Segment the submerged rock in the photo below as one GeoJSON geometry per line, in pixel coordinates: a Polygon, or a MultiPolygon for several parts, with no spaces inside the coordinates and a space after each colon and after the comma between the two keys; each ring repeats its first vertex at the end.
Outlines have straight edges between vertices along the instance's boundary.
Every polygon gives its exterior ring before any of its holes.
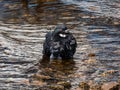
{"type": "Polygon", "coordinates": [[[90,90],[102,90],[101,87],[101,85],[96,84],[98,85],[94,84],[92,85],[90,85],[90,90]]]}
{"type": "Polygon", "coordinates": [[[65,86],[59,85],[51,85],[48,87],[52,90],[65,90],[64,87],[65,86]]]}
{"type": "Polygon", "coordinates": [[[120,90],[120,85],[116,82],[107,82],[109,83],[104,83],[102,86],[102,90],[120,90]]]}
{"type": "Polygon", "coordinates": [[[82,90],[89,90],[90,88],[90,86],[85,82],[81,82],[79,85],[79,86],[81,89],[82,90]]]}
{"type": "Polygon", "coordinates": [[[46,80],[52,78],[49,76],[47,76],[39,74],[35,74],[34,73],[33,78],[36,78],[38,80],[46,80]]]}
{"type": "Polygon", "coordinates": [[[70,88],[71,87],[71,83],[69,82],[68,82],[63,81],[59,82],[56,84],[64,86],[66,88],[70,88]]]}

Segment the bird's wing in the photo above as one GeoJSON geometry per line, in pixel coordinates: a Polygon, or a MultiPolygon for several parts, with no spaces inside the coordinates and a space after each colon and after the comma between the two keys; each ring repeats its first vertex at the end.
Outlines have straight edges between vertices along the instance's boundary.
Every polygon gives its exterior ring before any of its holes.
{"type": "Polygon", "coordinates": [[[66,44],[64,44],[66,49],[72,51],[70,50],[75,50],[77,46],[77,44],[76,40],[72,34],[70,34],[72,33],[68,34],[68,36],[65,41],[64,43],[66,44]]]}
{"type": "Polygon", "coordinates": [[[48,32],[45,37],[45,40],[43,46],[43,54],[47,54],[50,55],[50,51],[51,39],[52,33],[50,32],[48,32]]]}

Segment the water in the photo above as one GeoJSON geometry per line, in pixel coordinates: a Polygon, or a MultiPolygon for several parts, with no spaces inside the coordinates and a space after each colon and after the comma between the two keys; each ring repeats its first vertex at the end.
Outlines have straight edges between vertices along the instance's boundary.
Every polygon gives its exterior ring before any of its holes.
{"type": "Polygon", "coordinates": [[[77,5],[77,6],[85,11],[91,12],[97,15],[101,15],[104,16],[102,15],[108,16],[120,18],[120,11],[119,13],[120,9],[120,4],[119,6],[120,1],[118,0],[61,0],[64,2],[69,4],[73,4],[77,5]]]}
{"type": "Polygon", "coordinates": [[[0,6],[1,4],[0,13],[0,68],[1,66],[0,75],[0,88],[7,90],[18,90],[22,89],[23,90],[43,89],[47,88],[48,90],[55,85],[59,85],[60,82],[66,82],[66,81],[70,83],[72,87],[69,87],[69,89],[74,90],[78,87],[80,82],[86,82],[90,83],[92,81],[98,84],[104,82],[117,81],[120,77],[120,29],[120,11],[119,4],[120,4],[119,0],[83,0],[74,0],[58,1],[54,0],[50,2],[39,4],[35,1],[30,1],[28,6],[24,6],[21,2],[16,0],[15,2],[4,0],[0,0],[0,6]],[[54,30],[57,23],[66,23],[66,24],[70,31],[74,35],[77,40],[78,46],[73,60],[67,61],[56,60],[42,59],[42,48],[43,42],[45,38],[45,34],[50,31],[54,30]]]}

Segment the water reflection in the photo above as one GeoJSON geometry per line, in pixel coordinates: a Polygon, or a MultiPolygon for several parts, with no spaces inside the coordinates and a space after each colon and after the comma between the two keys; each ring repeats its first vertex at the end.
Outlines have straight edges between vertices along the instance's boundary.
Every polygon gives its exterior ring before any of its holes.
{"type": "Polygon", "coordinates": [[[37,79],[36,78],[44,79],[42,80],[47,83],[48,87],[50,86],[55,88],[57,85],[61,84],[63,84],[63,87],[65,84],[65,89],[67,86],[67,89],[70,89],[71,85],[71,80],[69,78],[70,75],[75,72],[76,68],[77,69],[75,65],[75,61],[73,60],[57,60],[59,59],[55,60],[51,60],[47,58],[43,58],[45,59],[40,60],[39,70],[36,76],[35,75],[33,81],[37,79]],[[38,76],[43,76],[42,78],[38,76]],[[51,86],[55,84],[56,84],[55,86],[51,86]],[[45,77],[49,77],[50,78],[45,78],[45,77]]]}
{"type": "Polygon", "coordinates": [[[60,66],[59,65],[63,66],[63,69],[64,69],[64,67],[68,67],[69,69],[71,70],[71,68],[69,68],[69,67],[72,67],[72,69],[76,66],[74,66],[75,65],[75,63],[73,59],[69,59],[69,60],[62,60],[62,59],[51,59],[47,57],[44,57],[40,61],[41,66],[48,66],[49,65],[49,66],[52,66],[55,65],[56,67],[54,67],[55,69],[60,66]],[[71,66],[72,64],[73,66],[71,66]],[[58,63],[58,65],[57,64],[58,63]],[[69,64],[67,65],[67,64],[69,64]],[[56,63],[56,64],[55,63],[56,63]]]}
{"type": "Polygon", "coordinates": [[[5,21],[5,23],[22,23],[20,24],[29,23],[33,23],[50,24],[56,24],[58,22],[62,22],[62,23],[67,21],[71,21],[71,20],[75,19],[75,16],[72,16],[72,13],[69,13],[70,10],[68,9],[64,9],[61,7],[67,8],[64,4],[58,1],[57,1],[46,3],[29,2],[29,5],[27,1],[26,3],[25,1],[21,3],[22,2],[12,2],[10,3],[6,1],[3,1],[2,4],[3,4],[1,12],[2,13],[1,15],[1,19],[5,21]],[[48,14],[49,12],[49,16],[48,14]],[[9,13],[9,17],[8,15],[9,13]],[[61,16],[63,17],[60,17],[61,16]]]}
{"type": "MultiPolygon", "coordinates": [[[[70,22],[74,20],[77,21],[82,18],[84,22],[86,17],[87,20],[88,18],[92,19],[96,19],[100,17],[103,18],[103,20],[101,21],[105,21],[104,20],[104,18],[108,18],[109,22],[113,22],[114,19],[116,19],[115,22],[113,23],[118,24],[119,24],[119,21],[118,19],[120,15],[119,4],[120,2],[118,1],[106,1],[104,0],[100,1],[96,0],[94,1],[72,0],[65,0],[67,1],[61,0],[62,1],[56,0],[51,0],[43,1],[45,2],[38,0],[32,1],[27,2],[27,0],[17,1],[13,1],[15,2],[3,0],[0,4],[1,4],[1,10],[0,19],[4,20],[7,23],[33,23],[50,24],[55,24],[58,22],[70,22]],[[64,3],[68,3],[65,5],[64,3]],[[49,12],[49,16],[48,14],[49,12]],[[117,20],[118,22],[116,22],[117,20]],[[76,7],[77,6],[79,7],[76,7]],[[84,13],[81,13],[82,12],[84,13]]],[[[92,21],[91,21],[89,22],[94,22],[92,21]]],[[[105,24],[104,22],[103,23],[105,24]]]]}
{"type": "Polygon", "coordinates": [[[120,18],[119,15],[120,17],[120,11],[119,13],[120,10],[119,5],[120,1],[116,0],[106,0],[108,1],[104,0],[61,0],[64,2],[68,4],[74,4],[81,8],[83,11],[87,11],[93,13],[97,15],[101,15],[102,17],[102,15],[115,17],[120,18]]]}

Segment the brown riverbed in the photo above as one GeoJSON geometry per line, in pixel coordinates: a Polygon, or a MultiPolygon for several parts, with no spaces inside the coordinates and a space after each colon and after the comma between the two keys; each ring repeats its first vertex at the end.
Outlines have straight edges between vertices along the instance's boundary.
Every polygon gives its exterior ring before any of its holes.
{"type": "Polygon", "coordinates": [[[0,72],[0,90],[119,90],[120,70],[120,19],[119,6],[120,2],[116,0],[112,2],[103,0],[101,2],[96,0],[92,1],[86,1],[72,2],[75,0],[66,0],[66,2],[58,1],[54,0],[50,2],[46,2],[38,3],[37,1],[31,0],[26,6],[26,4],[16,0],[9,1],[7,0],[0,0],[0,6],[1,4],[0,13],[0,65],[1,69],[0,72]],[[74,35],[76,39],[78,44],[76,52],[74,56],[73,60],[64,60],[66,61],[58,60],[50,60],[46,58],[42,60],[42,47],[46,32],[53,31],[57,23],[65,23],[70,31],[74,35]]]}

